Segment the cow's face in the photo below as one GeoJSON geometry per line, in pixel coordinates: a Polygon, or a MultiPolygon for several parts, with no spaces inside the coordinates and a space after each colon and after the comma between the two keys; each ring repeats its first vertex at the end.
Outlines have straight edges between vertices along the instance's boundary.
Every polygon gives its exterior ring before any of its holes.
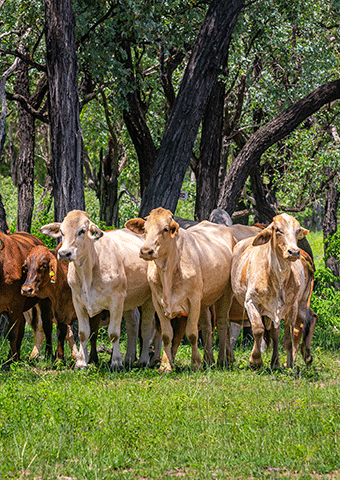
{"type": "Polygon", "coordinates": [[[297,244],[298,239],[302,239],[308,232],[308,230],[304,229],[295,218],[285,213],[280,215],[275,216],[272,223],[255,237],[252,245],[260,245],[271,241],[273,249],[278,257],[286,261],[295,261],[300,258],[300,250],[297,244]]]}
{"type": "Polygon", "coordinates": [[[68,213],[62,223],[55,223],[44,226],[40,229],[41,232],[55,238],[61,237],[62,241],[58,251],[58,258],[62,260],[72,261],[76,261],[82,258],[87,253],[87,242],[99,239],[104,234],[94,223],[90,221],[87,213],[79,210],[75,210],[68,213]]]}
{"type": "Polygon", "coordinates": [[[57,276],[57,260],[53,254],[44,246],[36,246],[31,252],[24,262],[23,271],[26,275],[26,279],[21,289],[21,294],[29,297],[36,296],[41,298],[45,298],[46,294],[44,291],[45,287],[50,283],[55,283],[57,276]]]}
{"type": "Polygon", "coordinates": [[[150,215],[144,220],[139,218],[128,221],[125,226],[136,233],[141,234],[145,233],[145,242],[140,251],[140,257],[146,260],[155,260],[160,257],[167,254],[170,248],[170,244],[178,233],[178,224],[173,220],[173,216],[171,212],[160,207],[151,211],[150,215]]]}

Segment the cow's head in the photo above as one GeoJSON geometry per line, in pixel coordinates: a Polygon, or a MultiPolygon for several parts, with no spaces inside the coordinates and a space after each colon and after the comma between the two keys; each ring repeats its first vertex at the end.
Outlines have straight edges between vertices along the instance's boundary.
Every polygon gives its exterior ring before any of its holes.
{"type": "Polygon", "coordinates": [[[44,226],[40,228],[41,233],[57,238],[62,237],[62,241],[58,251],[58,258],[62,260],[72,261],[76,261],[86,254],[86,246],[89,241],[93,242],[103,236],[103,232],[89,219],[89,216],[86,212],[78,210],[73,210],[67,214],[62,223],[56,222],[44,226]]]}
{"type": "Polygon", "coordinates": [[[44,287],[50,283],[55,283],[57,276],[57,258],[44,246],[35,246],[26,259],[23,266],[23,271],[26,275],[26,279],[21,288],[22,295],[29,296],[37,296],[41,298],[45,298],[44,287]]]}
{"type": "Polygon", "coordinates": [[[278,257],[286,261],[294,261],[300,258],[300,250],[296,242],[308,234],[308,230],[302,227],[298,221],[293,217],[285,213],[280,215],[275,216],[272,223],[258,234],[254,239],[252,244],[255,246],[262,245],[271,241],[273,249],[278,257]]]}
{"type": "Polygon", "coordinates": [[[179,226],[173,219],[172,211],[160,207],[151,211],[149,216],[146,217],[146,220],[139,218],[132,219],[125,223],[125,227],[138,234],[145,234],[145,242],[140,251],[140,257],[146,260],[154,260],[168,253],[170,244],[176,236],[178,232],[179,226]]]}

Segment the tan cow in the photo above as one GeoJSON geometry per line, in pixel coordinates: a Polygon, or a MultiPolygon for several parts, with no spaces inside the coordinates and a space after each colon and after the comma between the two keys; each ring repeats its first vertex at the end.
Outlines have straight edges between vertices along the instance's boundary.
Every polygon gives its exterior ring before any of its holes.
{"type": "Polygon", "coordinates": [[[62,223],[54,223],[41,227],[41,233],[57,238],[62,236],[62,244],[58,251],[58,259],[70,261],[67,278],[72,291],[72,296],[79,323],[79,331],[80,347],[76,364],[76,368],[83,368],[88,364],[87,343],[90,333],[90,318],[95,316],[104,310],[108,310],[110,314],[108,333],[112,344],[111,369],[121,369],[123,365],[119,344],[123,311],[126,324],[134,322],[133,310],[141,305],[142,315],[141,327],[143,342],[142,352],[138,363],[140,367],[149,364],[149,347],[153,332],[154,324],[154,308],[152,302],[150,289],[146,275],[147,267],[144,261],[139,258],[139,251],[144,242],[142,238],[126,229],[115,230],[104,232],[90,220],[86,212],[75,210],[68,213],[62,223]]]}
{"type": "Polygon", "coordinates": [[[265,328],[270,331],[273,342],[273,353],[271,363],[273,368],[279,367],[278,348],[278,340],[280,328],[280,320],[285,318],[285,323],[290,326],[295,326],[298,304],[301,272],[303,266],[300,260],[300,250],[297,245],[298,238],[303,238],[308,232],[291,215],[284,214],[275,216],[272,223],[253,238],[242,240],[235,247],[233,255],[231,275],[233,292],[238,302],[244,306],[251,324],[254,338],[254,346],[250,358],[250,365],[258,367],[262,365],[261,350],[261,344],[265,328]]]}
{"type": "Polygon", "coordinates": [[[216,322],[220,345],[218,361],[224,366],[226,359],[226,353],[231,358],[228,317],[231,299],[230,270],[232,251],[235,242],[232,235],[226,226],[214,224],[205,221],[186,230],[180,228],[174,220],[171,212],[160,207],[151,211],[150,215],[145,220],[140,218],[132,219],[126,223],[126,227],[138,234],[145,234],[145,242],[140,251],[140,256],[149,262],[148,271],[148,276],[155,308],[160,320],[164,348],[163,361],[163,368],[171,370],[173,360],[171,352],[171,343],[173,336],[171,320],[178,316],[187,316],[186,333],[192,348],[191,363],[193,367],[201,366],[201,360],[197,345],[198,329],[198,323],[201,310],[216,303],[217,318],[216,322]]]}

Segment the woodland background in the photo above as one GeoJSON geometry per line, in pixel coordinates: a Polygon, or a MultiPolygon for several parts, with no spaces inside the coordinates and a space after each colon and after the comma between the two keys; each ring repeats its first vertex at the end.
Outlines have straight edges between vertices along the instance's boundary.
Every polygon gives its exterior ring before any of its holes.
{"type": "Polygon", "coordinates": [[[311,230],[324,230],[327,265],[335,277],[339,277],[337,223],[339,196],[339,104],[340,92],[339,63],[340,1],[318,1],[294,2],[263,0],[246,3],[242,0],[176,1],[2,0],[0,4],[0,97],[1,101],[0,134],[1,229],[6,230],[6,218],[12,231],[16,229],[36,232],[37,226],[50,218],[60,221],[73,208],[85,209],[104,226],[122,226],[127,219],[138,214],[145,216],[153,208],[161,205],[187,218],[206,219],[216,206],[227,210],[235,222],[270,222],[275,213],[290,212],[311,230]],[[190,193],[187,202],[178,202],[181,189],[190,193]],[[17,196],[17,207],[12,206],[17,196]]]}

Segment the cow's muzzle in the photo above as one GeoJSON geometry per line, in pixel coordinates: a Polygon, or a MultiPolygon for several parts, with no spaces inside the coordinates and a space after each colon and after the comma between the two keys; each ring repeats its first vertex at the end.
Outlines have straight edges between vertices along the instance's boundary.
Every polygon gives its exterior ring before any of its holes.
{"type": "Polygon", "coordinates": [[[22,285],[21,290],[21,294],[28,297],[32,297],[36,295],[36,292],[34,287],[32,286],[28,286],[22,285]]]}
{"type": "Polygon", "coordinates": [[[149,260],[153,260],[157,258],[157,254],[154,249],[147,247],[142,247],[140,250],[139,256],[143,259],[148,261],[149,260]]]}
{"type": "Polygon", "coordinates": [[[294,261],[300,258],[300,251],[299,249],[295,249],[291,248],[287,250],[287,257],[289,261],[294,261]]]}

